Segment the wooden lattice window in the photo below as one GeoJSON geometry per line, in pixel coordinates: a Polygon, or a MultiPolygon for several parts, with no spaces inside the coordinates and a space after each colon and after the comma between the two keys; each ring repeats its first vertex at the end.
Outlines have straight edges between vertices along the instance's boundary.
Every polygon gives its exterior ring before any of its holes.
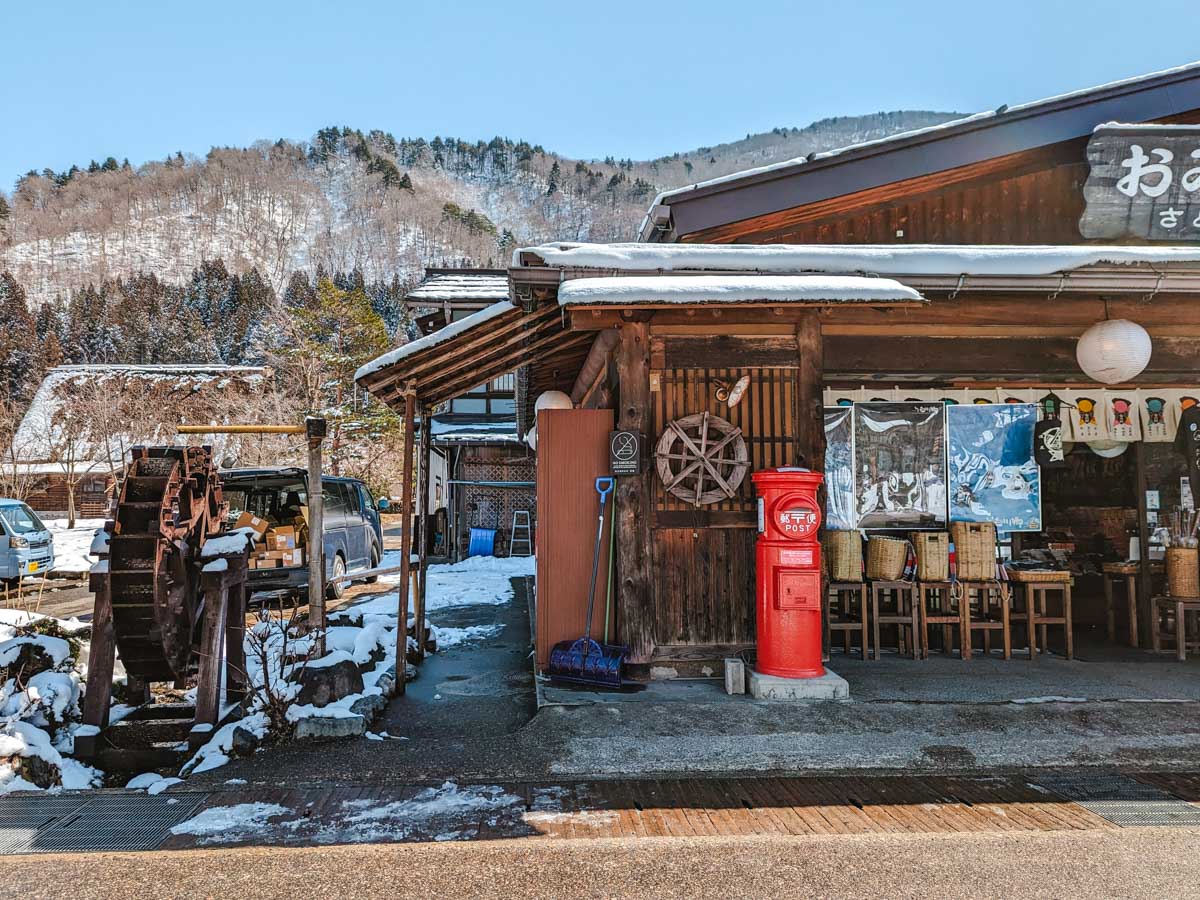
{"type": "MultiPolygon", "coordinates": [[[[741,429],[750,452],[751,470],[795,464],[795,368],[776,368],[716,368],[710,369],[672,368],[652,370],[659,389],[652,392],[652,432],[648,437],[652,447],[669,421],[705,411],[724,419],[741,429]],[[751,383],[740,403],[731,409],[716,396],[720,384],[731,385],[744,375],[750,375],[751,383]]],[[[733,498],[696,508],[667,492],[658,477],[653,475],[656,525],[684,527],[691,525],[719,524],[754,527],[756,507],[751,480],[745,477],[733,498]]]]}

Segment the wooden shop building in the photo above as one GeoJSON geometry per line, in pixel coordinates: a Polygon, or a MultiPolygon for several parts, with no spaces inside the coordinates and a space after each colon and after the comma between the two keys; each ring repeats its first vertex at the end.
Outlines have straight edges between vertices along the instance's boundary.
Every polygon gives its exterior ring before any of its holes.
{"type": "Polygon", "coordinates": [[[536,430],[538,502],[537,647],[540,662],[554,642],[581,633],[597,511],[592,479],[610,471],[610,430],[642,434],[638,473],[617,477],[614,581],[608,633],[631,647],[631,671],[644,677],[718,673],[721,659],[753,648],[756,504],[748,472],[781,465],[825,466],[827,403],[948,398],[951,402],[1038,403],[1049,393],[1067,399],[1066,436],[1077,444],[1064,467],[1043,472],[1040,527],[1014,535],[1011,552],[1053,544],[1068,554],[1077,576],[1075,626],[1106,624],[1100,562],[1125,560],[1136,536],[1140,644],[1149,640],[1149,598],[1160,590],[1152,553],[1156,518],[1183,501],[1184,460],[1173,450],[1174,427],[1200,387],[1200,172],[1190,154],[1200,148],[1200,67],[1192,66],[975,116],[916,132],[765,167],[660,195],[648,212],[636,244],[555,243],[517,251],[508,272],[508,297],[364,367],[358,381],[376,397],[413,416],[491,379],[516,372],[518,429],[536,430]],[[1150,363],[1127,383],[1099,384],[1080,370],[1075,346],[1087,329],[1107,319],[1135,321],[1153,341],[1150,363]],[[574,408],[534,412],[534,400],[549,389],[569,394],[574,408]],[[672,480],[691,456],[703,478],[672,480]]]}

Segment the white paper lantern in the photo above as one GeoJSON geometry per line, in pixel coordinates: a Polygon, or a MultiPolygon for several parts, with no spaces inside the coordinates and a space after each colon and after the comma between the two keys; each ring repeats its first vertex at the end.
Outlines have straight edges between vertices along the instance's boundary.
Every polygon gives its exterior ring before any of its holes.
{"type": "Polygon", "coordinates": [[[1152,346],[1150,337],[1144,328],[1136,323],[1125,319],[1100,321],[1086,331],[1079,339],[1076,350],[1077,361],[1083,372],[1096,381],[1107,384],[1116,384],[1129,381],[1143,371],[1150,361],[1152,346]]]}
{"type": "Polygon", "coordinates": [[[525,437],[525,441],[532,450],[536,451],[537,445],[537,428],[536,425],[528,431],[525,437]]]}
{"type": "Polygon", "coordinates": [[[1110,440],[1098,440],[1089,442],[1087,446],[1097,455],[1103,458],[1115,458],[1123,454],[1128,449],[1129,444],[1125,442],[1110,440]]]}
{"type": "Polygon", "coordinates": [[[564,392],[555,390],[551,390],[541,393],[535,403],[535,413],[547,409],[572,409],[573,405],[569,396],[564,392]]]}

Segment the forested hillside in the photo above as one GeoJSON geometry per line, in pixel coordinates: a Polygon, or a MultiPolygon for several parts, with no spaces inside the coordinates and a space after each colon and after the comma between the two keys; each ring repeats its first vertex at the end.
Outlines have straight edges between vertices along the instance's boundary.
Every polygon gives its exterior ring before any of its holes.
{"type": "Polygon", "coordinates": [[[722,174],[945,121],[949,113],[898,112],[825,120],[801,129],[785,128],[654,160],[569,160],[525,141],[470,142],[454,138],[398,139],[384,132],[327,127],[307,142],[262,142],[247,148],[214,148],[203,158],[174,157],[134,167],[113,157],[57,171],[30,172],[0,197],[0,455],[16,461],[16,450],[6,443],[47,368],[60,364],[177,363],[269,364],[276,373],[271,400],[280,419],[322,409],[336,428],[371,440],[347,440],[344,463],[365,476],[376,454],[366,454],[395,423],[377,422],[355,401],[351,375],[358,364],[411,336],[400,300],[428,265],[505,265],[514,246],[556,239],[599,241],[630,240],[656,192],[722,174]]]}
{"type": "Polygon", "coordinates": [[[497,264],[513,245],[556,239],[607,241],[630,239],[655,192],[738,170],[944,121],[950,114],[904,111],[824,120],[801,129],[781,128],[734,142],[651,160],[569,160],[528,142],[498,138],[473,143],[455,138],[398,139],[386,132],[327,127],[307,142],[261,142],[249,148],[214,148],[203,158],[173,157],[134,168],[116,158],[22,176],[7,199],[0,193],[0,270],[11,271],[33,304],[65,299],[87,285],[146,273],[172,283],[183,281],[206,260],[221,259],[233,274],[254,270],[278,294],[294,271],[360,272],[369,281],[414,280],[426,264],[497,264]]]}

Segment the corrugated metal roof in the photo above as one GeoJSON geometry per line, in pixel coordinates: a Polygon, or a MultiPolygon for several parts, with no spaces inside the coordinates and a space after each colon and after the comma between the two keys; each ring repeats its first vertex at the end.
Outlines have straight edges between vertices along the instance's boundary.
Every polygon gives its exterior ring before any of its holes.
{"type": "Polygon", "coordinates": [[[406,295],[406,300],[411,306],[426,303],[432,306],[467,301],[477,301],[481,303],[492,303],[509,298],[507,275],[502,274],[480,273],[438,273],[428,277],[406,295]]]}

